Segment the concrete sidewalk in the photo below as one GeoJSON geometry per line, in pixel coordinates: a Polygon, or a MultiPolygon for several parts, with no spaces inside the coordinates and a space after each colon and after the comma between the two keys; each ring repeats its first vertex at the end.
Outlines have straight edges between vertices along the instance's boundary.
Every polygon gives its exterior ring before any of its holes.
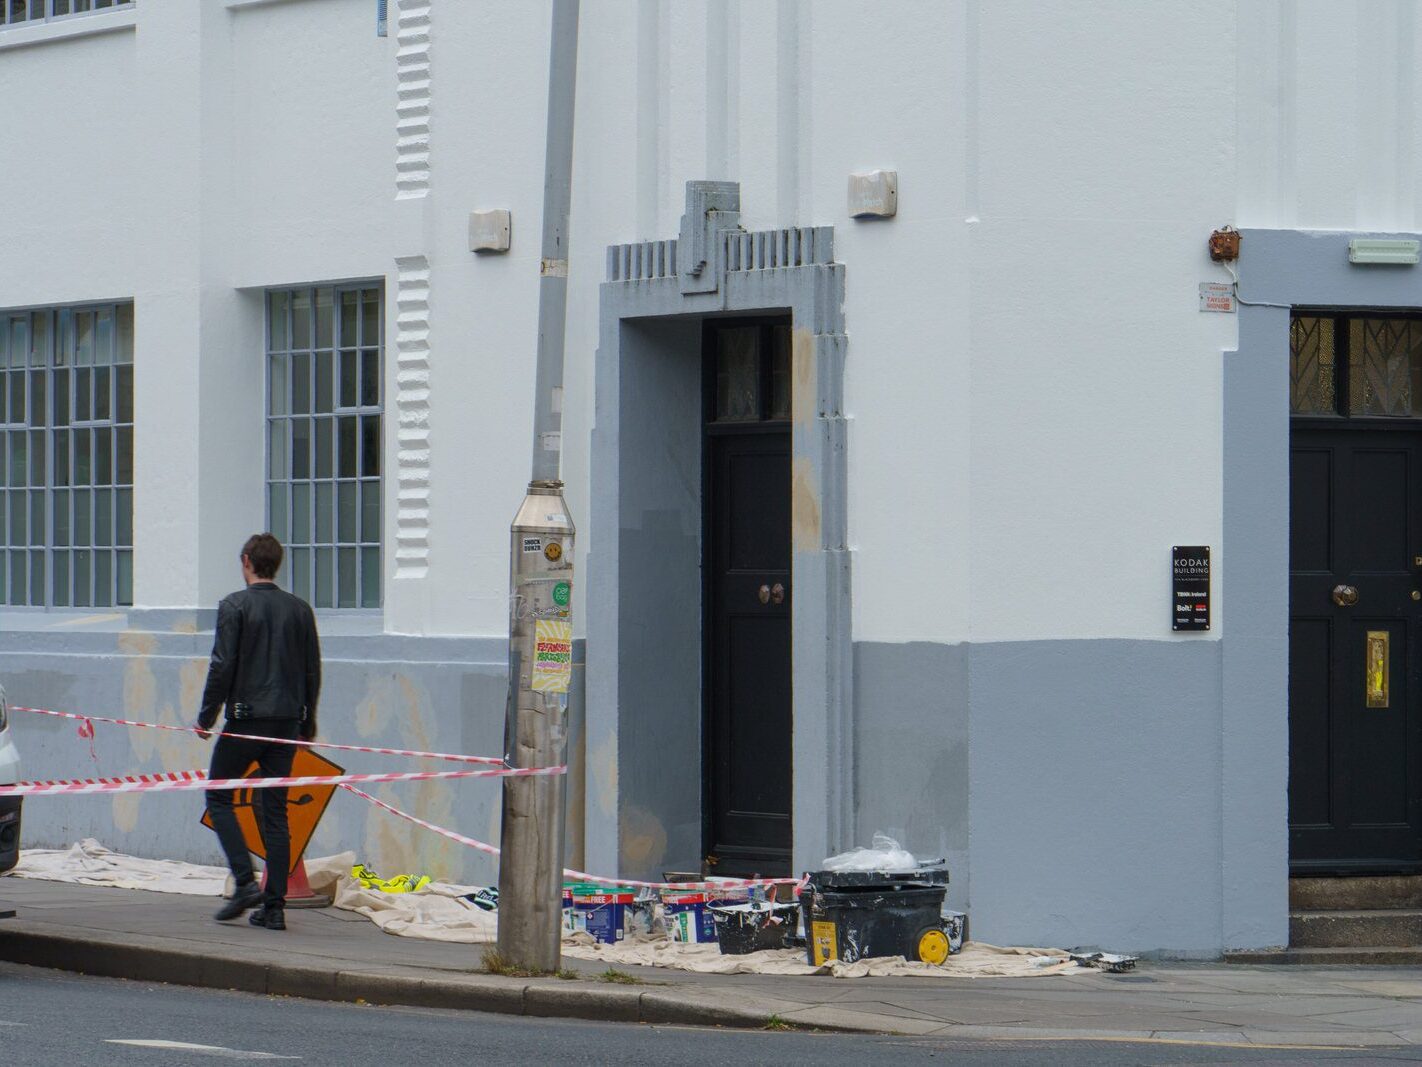
{"type": "Polygon", "coordinates": [[[361,916],[332,909],[290,911],[285,934],[211,920],[218,900],[8,878],[0,882],[0,902],[17,910],[17,918],[0,921],[0,959],[97,975],[323,999],[649,1023],[764,1027],[773,1017],[798,1026],[839,1030],[1002,1039],[1106,1039],[1287,1046],[1356,1047],[1422,1045],[1422,968],[1303,967],[1144,963],[1134,974],[1006,979],[923,978],[857,979],[745,975],[715,976],[647,968],[621,968],[640,983],[615,985],[598,979],[603,965],[567,960],[577,979],[512,979],[480,973],[481,948],[388,936],[361,916]]]}

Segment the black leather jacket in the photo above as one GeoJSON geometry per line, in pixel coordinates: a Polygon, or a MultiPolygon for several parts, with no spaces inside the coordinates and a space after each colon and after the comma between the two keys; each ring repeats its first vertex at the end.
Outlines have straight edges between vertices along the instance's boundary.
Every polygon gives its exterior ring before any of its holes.
{"type": "Polygon", "coordinates": [[[314,738],[321,677],[321,658],[314,613],[304,601],[269,582],[259,581],[223,599],[219,605],[215,636],[199,719],[200,727],[211,730],[225,704],[227,719],[301,720],[300,736],[314,738]]]}

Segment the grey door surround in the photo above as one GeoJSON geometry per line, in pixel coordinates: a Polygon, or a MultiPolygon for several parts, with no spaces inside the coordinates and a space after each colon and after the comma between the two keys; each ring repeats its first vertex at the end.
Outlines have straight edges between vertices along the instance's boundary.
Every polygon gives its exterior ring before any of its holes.
{"type": "Polygon", "coordinates": [[[588,798],[587,861],[592,869],[614,869],[632,878],[672,868],[693,870],[701,859],[701,320],[708,316],[789,311],[792,322],[792,373],[793,775],[793,863],[802,870],[851,842],[854,810],[850,558],[847,548],[846,421],[842,411],[844,266],[833,261],[833,227],[801,227],[749,233],[740,228],[738,183],[692,181],[679,238],[611,246],[600,294],[600,338],[595,363],[595,420],[592,438],[587,610],[588,798]]]}
{"type": "Polygon", "coordinates": [[[1289,328],[1291,307],[1417,308],[1422,305],[1422,268],[1352,265],[1348,258],[1348,240],[1357,237],[1418,238],[1416,234],[1244,229],[1240,261],[1238,349],[1224,353],[1223,379],[1222,742],[1222,863],[1224,948],[1287,944],[1288,613],[1289,609],[1289,328]]]}

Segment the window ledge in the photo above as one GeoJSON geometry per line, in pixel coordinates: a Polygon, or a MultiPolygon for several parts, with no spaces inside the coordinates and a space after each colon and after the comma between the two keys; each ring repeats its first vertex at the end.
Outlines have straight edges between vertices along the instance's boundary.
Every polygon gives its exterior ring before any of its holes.
{"type": "Polygon", "coordinates": [[[136,29],[136,9],[88,13],[30,26],[0,30],[0,52],[80,38],[132,31],[136,29]]]}

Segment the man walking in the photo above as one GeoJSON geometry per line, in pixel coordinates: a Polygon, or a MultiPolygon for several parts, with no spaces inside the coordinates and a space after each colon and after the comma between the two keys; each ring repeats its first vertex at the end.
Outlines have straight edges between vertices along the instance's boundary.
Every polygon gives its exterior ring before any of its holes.
{"type": "MultiPolygon", "coordinates": [[[[313,611],[303,600],[278,588],[274,580],[283,558],[283,546],[270,532],[251,536],[241,549],[240,560],[245,587],[219,603],[213,651],[197,724],[206,737],[225,706],[226,722],[214,748],[209,773],[211,779],[242,778],[254,762],[263,778],[289,776],[296,746],[230,737],[228,733],[285,739],[314,739],[321,677],[320,649],[313,611]]],[[[256,882],[252,860],[236,819],[231,790],[209,790],[207,808],[236,883],[236,893],[214,916],[219,922],[233,919],[261,903],[248,921],[271,930],[285,930],[284,912],[290,854],[286,788],[263,789],[259,825],[266,852],[267,881],[264,895],[256,882]]]]}

